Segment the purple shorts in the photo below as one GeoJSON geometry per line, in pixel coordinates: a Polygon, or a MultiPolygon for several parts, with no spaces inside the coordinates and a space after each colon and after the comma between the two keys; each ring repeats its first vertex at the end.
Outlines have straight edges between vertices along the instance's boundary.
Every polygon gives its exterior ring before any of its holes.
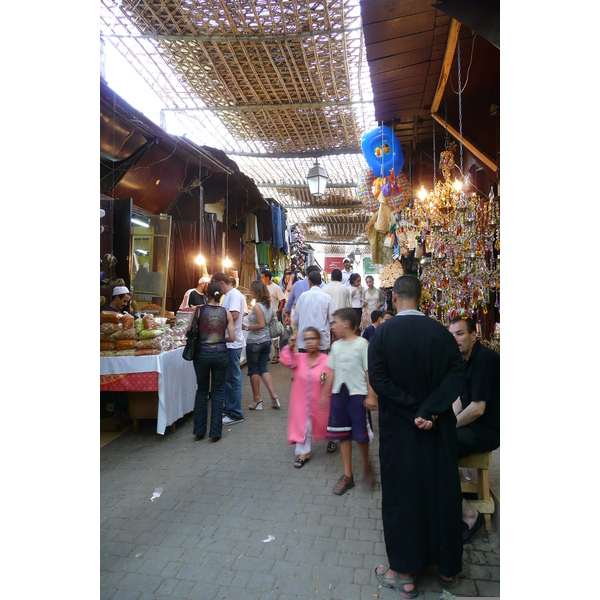
{"type": "Polygon", "coordinates": [[[363,405],[366,396],[362,395],[354,395],[350,396],[347,386],[343,384],[339,393],[333,393],[331,397],[330,410],[326,438],[329,440],[338,440],[342,441],[349,440],[363,443],[367,443],[373,439],[373,435],[370,412],[363,405]]]}

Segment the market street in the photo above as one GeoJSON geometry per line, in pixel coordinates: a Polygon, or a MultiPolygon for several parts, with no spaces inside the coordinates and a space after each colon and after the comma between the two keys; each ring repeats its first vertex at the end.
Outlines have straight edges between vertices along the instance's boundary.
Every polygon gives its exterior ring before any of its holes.
{"type": "MultiPolygon", "coordinates": [[[[326,454],[326,441],[314,442],[312,457],[302,469],[293,469],[294,447],[286,443],[287,402],[291,384],[291,372],[280,364],[268,366],[283,407],[273,411],[263,384],[261,388],[265,407],[260,413],[246,409],[252,396],[246,367],[242,367],[244,422],[224,427],[222,440],[213,444],[206,438],[197,442],[192,434],[192,414],[177,422],[176,431],[162,436],[155,433],[156,421],[143,421],[137,434],[130,430],[101,449],[100,596],[102,600],[156,600],[180,598],[209,600],[326,598],[347,599],[398,598],[393,589],[380,588],[374,574],[375,566],[387,563],[382,527],[377,434],[377,413],[372,413],[375,437],[370,450],[378,482],[372,492],[364,491],[358,453],[352,453],[357,486],[339,498],[330,492],[342,472],[340,453],[326,454]]],[[[482,530],[463,551],[463,578],[452,595],[495,597],[500,596],[500,538],[496,527],[489,534],[482,530]]],[[[418,577],[419,599],[436,600],[443,594],[434,568],[418,577]]],[[[499,464],[499,449],[492,454],[499,464]]]]}

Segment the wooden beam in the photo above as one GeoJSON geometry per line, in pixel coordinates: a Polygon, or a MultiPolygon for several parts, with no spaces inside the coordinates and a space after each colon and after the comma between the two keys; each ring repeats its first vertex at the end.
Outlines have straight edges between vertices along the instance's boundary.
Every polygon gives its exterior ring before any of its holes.
{"type": "MultiPolygon", "coordinates": [[[[497,173],[498,167],[494,160],[487,156],[484,152],[479,149],[463,135],[462,138],[462,143],[473,155],[484,163],[493,173],[497,173]]],[[[454,138],[460,142],[460,133],[452,126],[437,114],[430,115],[449,132],[454,138]]]]}
{"type": "Polygon", "coordinates": [[[412,149],[414,153],[416,150],[417,145],[418,141],[418,124],[419,118],[416,114],[413,119],[413,130],[412,145],[412,149]]]}
{"type": "MultiPolygon", "coordinates": [[[[265,183],[254,183],[259,188],[271,188],[294,189],[309,189],[308,183],[302,184],[292,184],[283,182],[279,182],[271,183],[267,182],[265,183]]],[[[358,182],[350,182],[348,183],[327,183],[326,189],[331,189],[354,188],[358,186],[358,182]]]]}
{"type": "Polygon", "coordinates": [[[317,244],[329,246],[345,245],[354,246],[370,246],[370,242],[352,242],[340,241],[328,240],[326,241],[308,240],[305,239],[304,242],[308,244],[317,244]]]}
{"type": "Polygon", "coordinates": [[[445,89],[450,72],[455,52],[460,29],[460,23],[453,18],[450,21],[447,41],[438,83],[436,91],[431,108],[431,113],[437,113],[440,103],[445,91],[445,89]]]}
{"type": "Polygon", "coordinates": [[[291,109],[291,110],[330,107],[343,107],[355,105],[367,105],[373,103],[370,101],[358,101],[343,100],[339,101],[312,102],[294,103],[260,104],[233,105],[227,106],[209,105],[211,106],[196,107],[168,108],[161,109],[161,112],[184,112],[211,111],[215,112],[232,111],[274,110],[291,109]]]}
{"type": "Polygon", "coordinates": [[[363,204],[349,204],[347,205],[302,205],[298,206],[288,205],[281,205],[281,207],[287,210],[353,210],[361,210],[365,208],[363,204]]]}
{"type": "Polygon", "coordinates": [[[289,34],[271,35],[238,36],[238,35],[223,36],[215,35],[192,35],[176,34],[172,35],[158,34],[119,34],[113,33],[101,34],[101,37],[108,38],[152,39],[159,40],[198,42],[204,43],[209,42],[229,43],[236,42],[261,42],[282,41],[321,36],[329,36],[357,31],[362,31],[362,27],[353,27],[351,28],[334,28],[326,30],[314,30],[289,34]]]}
{"type": "Polygon", "coordinates": [[[281,152],[263,153],[255,152],[231,151],[227,150],[226,154],[230,156],[254,157],[259,158],[282,159],[309,158],[320,158],[332,155],[357,154],[362,154],[362,149],[346,147],[347,148],[339,148],[313,151],[297,152],[281,152]]]}

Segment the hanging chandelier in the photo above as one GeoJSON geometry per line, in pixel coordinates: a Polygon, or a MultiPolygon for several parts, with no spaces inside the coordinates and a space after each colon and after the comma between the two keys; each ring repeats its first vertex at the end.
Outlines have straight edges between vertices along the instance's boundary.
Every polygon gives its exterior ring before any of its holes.
{"type": "MultiPolygon", "coordinates": [[[[396,218],[400,232],[409,230],[417,234],[417,239],[423,244],[424,256],[420,263],[420,277],[423,291],[421,308],[444,324],[448,324],[454,316],[473,317],[477,323],[479,309],[486,316],[490,309],[500,308],[499,299],[500,277],[499,273],[500,227],[499,201],[491,189],[488,197],[480,193],[463,171],[462,140],[462,115],[460,69],[460,45],[458,48],[459,121],[460,125],[460,167],[454,161],[455,143],[449,144],[447,138],[445,150],[440,153],[439,166],[444,179],[436,181],[435,134],[434,129],[434,189],[428,193],[423,187],[412,205],[399,211],[396,218]],[[459,176],[452,177],[457,170],[459,176]]],[[[499,336],[493,332],[490,346],[499,345],[499,336]]]]}

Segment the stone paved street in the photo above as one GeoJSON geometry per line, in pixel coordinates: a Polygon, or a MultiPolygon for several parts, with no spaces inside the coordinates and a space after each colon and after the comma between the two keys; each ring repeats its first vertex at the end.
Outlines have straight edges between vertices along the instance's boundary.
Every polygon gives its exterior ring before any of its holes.
{"type": "MultiPolygon", "coordinates": [[[[379,588],[373,572],[376,565],[387,564],[381,518],[381,494],[379,482],[371,492],[363,489],[357,451],[353,456],[357,486],[340,498],[330,491],[342,473],[340,452],[328,456],[325,442],[314,442],[312,458],[301,470],[293,469],[294,451],[286,442],[287,401],[291,383],[291,372],[281,364],[269,366],[282,402],[282,410],[272,410],[267,399],[262,413],[246,409],[252,395],[244,366],[243,400],[245,422],[225,427],[219,443],[193,439],[191,414],[177,423],[176,431],[162,436],[155,433],[155,421],[143,421],[138,432],[129,431],[101,449],[100,596],[102,600],[154,600],[175,599],[228,600],[289,600],[301,598],[351,599],[399,598],[392,589],[379,588]],[[152,500],[156,488],[163,488],[160,496],[152,500]]],[[[465,546],[463,580],[452,592],[455,596],[500,596],[500,563],[499,534],[479,532],[472,544],[465,546]]],[[[437,600],[442,592],[435,569],[419,576],[419,599],[437,600]]],[[[370,449],[379,479],[377,413],[373,413],[376,438],[370,449]]],[[[261,384],[262,397],[269,395],[261,384]]]]}

